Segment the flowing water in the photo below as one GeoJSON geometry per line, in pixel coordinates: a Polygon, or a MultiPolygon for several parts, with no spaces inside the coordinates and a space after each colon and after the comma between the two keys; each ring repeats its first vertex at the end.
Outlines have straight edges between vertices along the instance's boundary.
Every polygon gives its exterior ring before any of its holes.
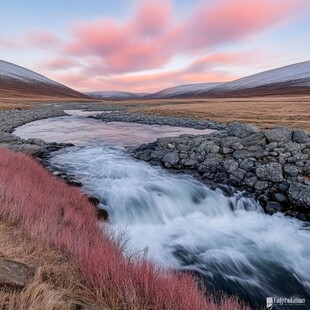
{"type": "Polygon", "coordinates": [[[101,207],[107,209],[110,221],[109,226],[115,231],[120,231],[125,228],[128,233],[130,250],[146,250],[149,258],[165,266],[193,272],[204,280],[210,290],[222,290],[230,294],[237,294],[256,308],[264,306],[267,296],[293,297],[298,296],[310,300],[310,224],[278,214],[272,216],[264,214],[256,202],[252,199],[238,194],[228,197],[219,189],[213,190],[189,176],[173,174],[159,167],[154,167],[130,157],[125,147],[153,141],[160,136],[170,136],[185,133],[203,133],[198,130],[165,126],[156,126],[127,123],[106,123],[83,117],[81,112],[70,117],[63,117],[37,121],[18,128],[14,133],[24,138],[35,137],[50,141],[75,143],[76,147],[60,150],[50,160],[51,164],[76,176],[83,184],[82,190],[99,198],[101,207]]]}

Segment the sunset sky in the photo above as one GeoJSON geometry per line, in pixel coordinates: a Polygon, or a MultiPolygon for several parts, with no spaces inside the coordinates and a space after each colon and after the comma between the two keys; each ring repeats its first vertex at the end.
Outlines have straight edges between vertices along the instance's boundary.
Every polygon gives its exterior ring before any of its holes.
{"type": "Polygon", "coordinates": [[[136,92],[150,92],[176,85],[203,82],[213,82],[230,80],[273,68],[310,59],[310,0],[121,0],[93,0],[89,1],[69,0],[44,1],[40,0],[1,1],[0,8],[0,59],[26,67],[69,86],[81,91],[108,90],[122,90],[136,92]]]}

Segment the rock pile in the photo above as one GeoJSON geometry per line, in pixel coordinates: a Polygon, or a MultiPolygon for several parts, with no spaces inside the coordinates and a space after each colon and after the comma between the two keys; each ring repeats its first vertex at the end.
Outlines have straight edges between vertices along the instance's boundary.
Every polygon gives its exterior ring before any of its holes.
{"type": "Polygon", "coordinates": [[[303,131],[280,127],[265,131],[260,131],[253,126],[232,122],[223,130],[217,131],[207,135],[183,135],[172,138],[160,138],[154,143],[142,145],[134,151],[136,158],[144,160],[156,165],[161,165],[167,168],[182,170],[186,169],[195,171],[201,178],[215,182],[241,188],[254,193],[268,214],[280,211],[303,220],[310,220],[310,137],[303,131]]]}
{"type": "Polygon", "coordinates": [[[12,132],[14,128],[36,120],[42,119],[51,117],[63,116],[67,114],[60,108],[46,107],[41,109],[21,110],[16,109],[0,111],[0,132],[12,132]]]}
{"type": "Polygon", "coordinates": [[[107,122],[117,121],[115,122],[132,122],[144,124],[155,125],[164,125],[186,127],[198,129],[214,129],[218,130],[224,128],[224,125],[214,121],[210,121],[200,120],[192,118],[177,117],[165,116],[158,116],[139,114],[121,111],[122,112],[117,112],[105,113],[93,116],[88,116],[90,118],[100,119],[107,122]]]}
{"type": "Polygon", "coordinates": [[[58,150],[64,147],[72,146],[72,144],[60,143],[48,143],[40,139],[32,138],[25,140],[13,134],[8,133],[4,132],[0,132],[0,147],[4,147],[16,152],[22,152],[29,155],[36,156],[42,156],[45,154],[49,154],[50,152],[58,150]]]}

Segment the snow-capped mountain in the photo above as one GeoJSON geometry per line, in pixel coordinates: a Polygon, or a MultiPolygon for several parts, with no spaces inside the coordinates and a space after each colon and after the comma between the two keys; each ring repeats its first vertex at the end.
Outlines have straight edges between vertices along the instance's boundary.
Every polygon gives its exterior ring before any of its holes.
{"type": "Polygon", "coordinates": [[[116,100],[136,99],[138,99],[143,97],[147,94],[138,94],[122,91],[97,91],[93,92],[86,92],[85,94],[89,96],[97,99],[116,100]]]}
{"type": "Polygon", "coordinates": [[[189,96],[198,94],[205,91],[213,88],[222,84],[223,83],[198,83],[196,84],[189,84],[177,86],[165,89],[152,94],[148,95],[148,97],[153,98],[170,98],[184,96],[189,97],[189,96]]]}
{"type": "Polygon", "coordinates": [[[30,97],[34,96],[55,97],[64,97],[83,98],[87,98],[87,96],[48,78],[35,72],[20,66],[1,60],[0,61],[0,98],[7,97],[13,98],[16,97],[30,97]]]}
{"type": "Polygon", "coordinates": [[[204,90],[200,95],[205,96],[210,96],[214,95],[218,96],[227,95],[269,95],[303,93],[310,93],[310,61],[306,61],[266,71],[259,73],[233,81],[224,83],[213,88],[204,90]]]}

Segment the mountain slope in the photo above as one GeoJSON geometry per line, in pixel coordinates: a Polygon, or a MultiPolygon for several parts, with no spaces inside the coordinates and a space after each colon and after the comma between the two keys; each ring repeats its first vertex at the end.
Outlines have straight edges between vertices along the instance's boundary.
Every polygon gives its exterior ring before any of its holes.
{"type": "Polygon", "coordinates": [[[27,69],[11,63],[1,60],[0,61],[0,98],[21,98],[44,97],[79,98],[89,98],[89,97],[70,88],[45,77],[39,74],[27,69]]]}
{"type": "Polygon", "coordinates": [[[230,82],[218,83],[205,83],[181,85],[165,89],[147,96],[149,98],[156,98],[160,99],[169,98],[180,98],[203,97],[230,97],[228,96],[239,97],[257,96],[268,95],[279,95],[302,94],[310,94],[310,61],[306,61],[262,72],[230,82]]]}
{"type": "Polygon", "coordinates": [[[198,95],[205,96],[210,96],[214,95],[218,96],[233,95],[239,96],[262,95],[299,94],[310,94],[310,61],[306,61],[262,72],[230,82],[222,84],[211,89],[205,90],[198,95]]]}
{"type": "Polygon", "coordinates": [[[183,96],[187,96],[196,95],[209,89],[211,89],[222,84],[223,83],[198,83],[196,84],[189,84],[177,86],[165,89],[149,95],[146,97],[153,98],[170,98],[183,96]]]}

